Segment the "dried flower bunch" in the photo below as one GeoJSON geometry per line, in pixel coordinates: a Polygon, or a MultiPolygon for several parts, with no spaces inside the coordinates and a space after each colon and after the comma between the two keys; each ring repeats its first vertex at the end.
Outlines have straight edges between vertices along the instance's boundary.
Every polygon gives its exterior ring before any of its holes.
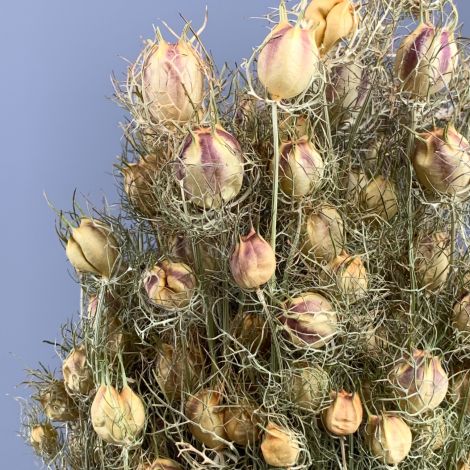
{"type": "Polygon", "coordinates": [[[61,374],[39,369],[30,371],[28,382],[35,391],[24,406],[24,436],[49,468],[80,470],[269,469],[381,469],[393,466],[408,470],[469,468],[470,443],[470,256],[468,238],[470,182],[470,61],[467,41],[460,37],[458,15],[453,0],[305,0],[285,3],[266,17],[273,28],[239,70],[218,72],[201,39],[205,24],[197,31],[188,23],[180,34],[158,31],[129,69],[125,82],[115,81],[116,99],[131,115],[124,127],[124,151],[116,170],[121,198],[113,207],[81,209],[76,202],[71,212],[61,212],[57,228],[81,290],[80,318],[63,327],[63,343],[57,348],[63,362],[61,374]]]}

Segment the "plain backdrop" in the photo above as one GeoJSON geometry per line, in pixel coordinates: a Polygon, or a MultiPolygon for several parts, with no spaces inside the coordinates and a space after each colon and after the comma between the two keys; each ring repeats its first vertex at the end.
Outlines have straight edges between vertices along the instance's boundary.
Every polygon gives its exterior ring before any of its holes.
{"type": "MultiPolygon", "coordinates": [[[[43,197],[44,190],[56,207],[69,209],[74,188],[99,205],[104,196],[116,202],[117,194],[112,174],[112,166],[121,150],[121,133],[117,123],[124,118],[124,112],[112,101],[111,72],[122,78],[126,68],[125,58],[133,60],[141,48],[143,39],[153,37],[153,28],[162,18],[179,31],[183,24],[178,12],[193,20],[196,28],[202,23],[205,4],[209,6],[209,24],[202,38],[220,66],[225,61],[233,64],[250,55],[252,47],[259,44],[267,33],[265,21],[255,19],[277,4],[276,0],[131,0],[83,0],[74,2],[61,0],[2,0],[0,24],[0,118],[1,154],[0,187],[0,283],[1,307],[0,316],[0,433],[2,467],[29,470],[38,466],[30,450],[17,435],[19,427],[19,406],[13,397],[26,394],[24,388],[15,388],[25,378],[24,369],[36,365],[39,361],[58,366],[53,347],[43,343],[43,339],[54,340],[59,337],[59,326],[77,312],[79,295],[69,264],[54,231],[55,216],[43,197]]],[[[470,6],[466,0],[459,0],[462,21],[469,23],[464,32],[470,31],[470,6]]]]}

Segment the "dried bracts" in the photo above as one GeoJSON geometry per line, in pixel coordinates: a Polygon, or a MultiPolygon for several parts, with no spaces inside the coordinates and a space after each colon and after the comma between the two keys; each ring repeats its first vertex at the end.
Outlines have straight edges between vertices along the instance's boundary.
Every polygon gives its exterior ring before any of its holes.
{"type": "Polygon", "coordinates": [[[180,154],[177,166],[177,179],[182,182],[183,188],[187,193],[191,202],[204,209],[218,208],[235,198],[242,187],[244,171],[243,155],[240,145],[235,137],[223,129],[219,124],[214,127],[201,127],[194,130],[187,136],[180,154]]]}
{"type": "Polygon", "coordinates": [[[319,56],[315,38],[315,29],[312,22],[300,22],[294,26],[288,22],[286,12],[281,8],[281,15],[280,22],[267,37],[261,47],[257,63],[259,80],[266,89],[272,99],[277,100],[293,98],[306,91],[310,84],[318,74],[319,56]]]}
{"type": "Polygon", "coordinates": [[[403,90],[422,98],[436,93],[448,86],[453,76],[458,61],[457,46],[452,32],[445,28],[441,30],[430,23],[422,23],[410,35],[405,38],[397,52],[395,64],[395,72],[401,83],[403,90]]]}
{"type": "Polygon", "coordinates": [[[176,44],[167,43],[161,36],[155,44],[151,45],[144,58],[142,74],[142,94],[144,103],[153,121],[167,123],[186,123],[199,112],[204,96],[205,65],[201,56],[191,43],[183,35],[176,44]]]}

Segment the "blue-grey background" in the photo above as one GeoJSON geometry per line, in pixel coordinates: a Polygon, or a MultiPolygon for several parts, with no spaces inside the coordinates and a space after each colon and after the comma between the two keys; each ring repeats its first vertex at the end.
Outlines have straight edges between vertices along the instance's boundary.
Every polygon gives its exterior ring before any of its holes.
{"type": "MultiPolygon", "coordinates": [[[[17,436],[19,425],[19,407],[13,398],[26,392],[14,387],[24,379],[23,368],[36,365],[38,361],[58,365],[53,349],[40,341],[58,338],[59,325],[73,315],[78,307],[79,294],[64,253],[54,232],[54,213],[49,209],[43,196],[44,190],[56,207],[69,209],[75,187],[97,204],[105,194],[113,202],[118,198],[111,171],[121,147],[118,123],[124,116],[124,112],[108,99],[113,94],[109,76],[113,70],[121,78],[127,66],[121,57],[134,60],[142,46],[142,39],[153,37],[152,25],[164,19],[179,32],[182,26],[179,12],[192,19],[197,28],[202,22],[205,4],[209,5],[209,24],[202,38],[220,66],[225,61],[232,63],[248,56],[252,46],[259,44],[266,34],[265,22],[249,18],[263,15],[268,8],[277,4],[277,0],[98,0],[65,1],[61,0],[2,0],[0,23],[0,128],[1,144],[0,189],[0,306],[0,433],[2,467],[29,470],[37,466],[30,451],[17,436]]],[[[459,0],[462,21],[469,24],[463,31],[470,31],[470,6],[467,0],[459,0]]]]}

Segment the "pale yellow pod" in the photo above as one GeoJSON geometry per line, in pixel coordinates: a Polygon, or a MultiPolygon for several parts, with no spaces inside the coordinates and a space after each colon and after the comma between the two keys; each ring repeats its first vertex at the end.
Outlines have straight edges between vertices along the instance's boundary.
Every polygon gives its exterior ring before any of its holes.
{"type": "Polygon", "coordinates": [[[87,362],[87,353],[84,345],[80,345],[72,349],[67,358],[63,361],[62,368],[65,388],[69,394],[81,394],[85,395],[88,394],[94,385],[92,372],[87,362]]]}
{"type": "Polygon", "coordinates": [[[264,459],[267,464],[276,467],[288,468],[296,465],[300,454],[300,447],[295,435],[292,430],[269,422],[267,425],[261,445],[261,451],[264,459]]]}
{"type": "Polygon", "coordinates": [[[337,436],[344,436],[352,434],[357,431],[362,421],[363,414],[363,410],[360,396],[356,393],[349,393],[343,390],[336,392],[332,392],[331,396],[333,400],[329,407],[324,410],[322,414],[322,422],[328,431],[337,436]]]}
{"type": "Polygon", "coordinates": [[[325,370],[318,366],[308,366],[306,367],[296,368],[290,378],[288,386],[289,390],[289,394],[291,401],[301,408],[307,410],[317,413],[324,400],[328,398],[329,382],[329,375],[325,370]]]}
{"type": "Polygon", "coordinates": [[[258,426],[258,420],[254,413],[254,408],[251,404],[247,402],[225,408],[224,413],[224,424],[227,436],[229,440],[241,446],[248,446],[253,444],[260,438],[260,429],[258,426]]]}
{"type": "Polygon", "coordinates": [[[373,214],[386,221],[390,221],[398,212],[398,204],[396,187],[393,181],[382,176],[376,176],[361,190],[361,207],[365,210],[367,214],[373,214]]]}

